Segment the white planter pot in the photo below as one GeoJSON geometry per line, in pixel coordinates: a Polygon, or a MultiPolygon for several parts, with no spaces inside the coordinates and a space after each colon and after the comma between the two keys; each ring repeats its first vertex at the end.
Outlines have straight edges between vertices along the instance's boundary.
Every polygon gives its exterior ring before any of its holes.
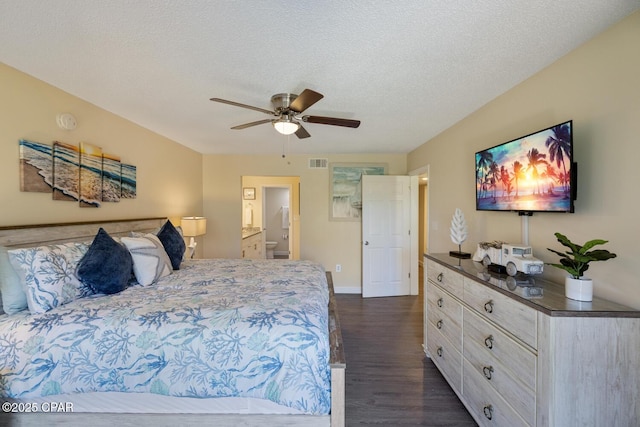
{"type": "Polygon", "coordinates": [[[592,279],[584,278],[577,279],[570,277],[566,277],[565,282],[565,293],[566,297],[574,300],[583,301],[592,301],[593,297],[593,286],[592,279]]]}

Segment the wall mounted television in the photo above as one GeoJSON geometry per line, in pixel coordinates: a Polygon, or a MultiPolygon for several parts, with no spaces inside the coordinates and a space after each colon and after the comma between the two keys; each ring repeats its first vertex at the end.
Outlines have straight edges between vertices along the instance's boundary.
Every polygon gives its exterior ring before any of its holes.
{"type": "Polygon", "coordinates": [[[476,211],[515,211],[522,215],[530,215],[535,212],[556,212],[573,213],[577,190],[577,165],[573,160],[573,122],[570,120],[475,153],[476,185],[476,211]]]}

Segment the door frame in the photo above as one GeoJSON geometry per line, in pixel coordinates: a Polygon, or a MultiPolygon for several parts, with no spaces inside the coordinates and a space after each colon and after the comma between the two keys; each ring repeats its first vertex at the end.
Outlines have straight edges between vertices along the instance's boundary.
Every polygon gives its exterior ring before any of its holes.
{"type": "MultiPolygon", "coordinates": [[[[413,170],[408,173],[411,176],[422,177],[423,175],[427,179],[425,200],[426,206],[423,219],[419,217],[419,211],[420,207],[417,200],[414,211],[418,221],[423,221],[423,230],[426,235],[425,242],[425,247],[427,251],[430,246],[430,234],[429,225],[430,203],[430,165],[428,164],[413,170]]],[[[420,263],[423,263],[423,254],[418,254],[420,263]]],[[[416,239],[416,245],[418,245],[418,241],[416,239]]]]}
{"type": "MultiPolygon", "coordinates": [[[[241,176],[242,187],[256,188],[255,201],[261,211],[262,209],[263,186],[270,186],[281,187],[290,186],[290,219],[289,244],[291,248],[290,259],[300,259],[300,229],[301,225],[300,206],[300,195],[301,189],[300,180],[300,176],[295,175],[287,176],[246,175],[245,175],[241,176]]],[[[262,212],[259,213],[260,222],[262,222],[262,212]]],[[[261,228],[264,225],[260,224],[261,228]]],[[[263,236],[263,241],[266,241],[263,236]]],[[[263,250],[265,249],[263,243],[263,250]]]]}

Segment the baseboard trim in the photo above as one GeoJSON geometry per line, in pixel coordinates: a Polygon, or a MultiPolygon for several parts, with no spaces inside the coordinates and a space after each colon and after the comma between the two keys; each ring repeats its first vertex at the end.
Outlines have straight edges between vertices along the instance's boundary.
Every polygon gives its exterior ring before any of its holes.
{"type": "Polygon", "coordinates": [[[337,294],[361,294],[361,287],[344,287],[334,286],[334,292],[337,294]]]}

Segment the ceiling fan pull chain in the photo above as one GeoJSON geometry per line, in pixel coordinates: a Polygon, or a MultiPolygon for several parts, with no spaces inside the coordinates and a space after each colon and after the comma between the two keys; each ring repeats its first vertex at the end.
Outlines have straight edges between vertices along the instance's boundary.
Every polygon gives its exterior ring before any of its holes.
{"type": "Polygon", "coordinates": [[[283,140],[282,151],[282,157],[283,159],[286,158],[286,155],[288,152],[290,137],[291,137],[290,134],[288,135],[286,135],[286,140],[283,140]],[[286,143],[286,147],[285,149],[285,145],[286,143]]]}

